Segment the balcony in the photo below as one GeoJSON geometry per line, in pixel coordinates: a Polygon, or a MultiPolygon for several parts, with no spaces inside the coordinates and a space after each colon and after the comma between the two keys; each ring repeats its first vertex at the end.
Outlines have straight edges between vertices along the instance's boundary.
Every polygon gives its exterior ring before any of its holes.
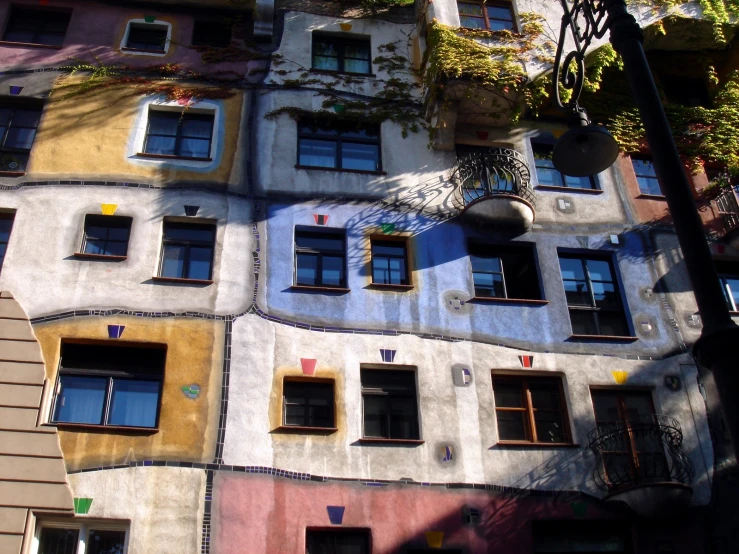
{"type": "Polygon", "coordinates": [[[715,208],[722,221],[724,229],[724,237],[732,234],[739,226],[739,203],[738,199],[739,189],[739,185],[734,185],[720,192],[712,201],[715,208]]]}
{"type": "Polygon", "coordinates": [[[681,449],[683,437],[679,423],[671,417],[655,415],[649,419],[635,422],[620,421],[600,425],[589,434],[590,447],[596,455],[597,461],[593,475],[595,483],[602,489],[609,492],[605,500],[625,503],[638,514],[644,517],[668,517],[676,515],[688,507],[692,493],[690,484],[694,474],[692,465],[681,449]]]}
{"type": "Polygon", "coordinates": [[[530,182],[530,172],[523,155],[514,150],[505,148],[492,148],[483,150],[461,154],[452,169],[450,180],[455,185],[451,201],[465,219],[474,223],[494,227],[500,227],[519,232],[529,230],[534,221],[536,197],[530,182]]]}

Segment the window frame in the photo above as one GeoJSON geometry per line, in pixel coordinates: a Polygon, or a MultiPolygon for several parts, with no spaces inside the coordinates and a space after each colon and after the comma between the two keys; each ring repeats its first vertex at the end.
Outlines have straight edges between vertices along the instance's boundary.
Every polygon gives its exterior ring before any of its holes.
{"type": "Polygon", "coordinates": [[[157,19],[153,22],[147,22],[144,18],[138,19],[128,19],[126,26],[119,48],[122,53],[132,55],[139,55],[161,57],[167,55],[169,52],[172,40],[172,24],[163,20],[157,19]],[[164,44],[162,51],[155,51],[142,49],[132,48],[128,46],[130,31],[133,25],[141,27],[151,26],[152,27],[165,27],[166,29],[164,44]]]}
{"type": "MultiPolygon", "coordinates": [[[[417,368],[413,366],[362,364],[360,368],[360,390],[362,401],[362,436],[359,442],[390,442],[420,444],[424,442],[421,431],[421,414],[419,397],[418,376],[417,368]],[[415,437],[403,438],[370,436],[366,434],[366,421],[365,396],[384,397],[389,401],[393,398],[411,398],[415,409],[415,437]],[[389,373],[398,372],[411,373],[413,377],[413,391],[403,393],[395,391],[388,391],[382,388],[365,387],[362,377],[367,372],[381,373],[385,372],[389,373]]],[[[386,416],[387,434],[391,436],[392,424],[391,411],[386,403],[386,416]]]]}
{"type": "Polygon", "coordinates": [[[164,390],[167,356],[167,344],[151,343],[120,342],[85,340],[63,340],[61,345],[54,390],[51,401],[49,416],[49,423],[58,427],[81,428],[88,428],[101,430],[158,432],[161,416],[161,410],[164,390]],[[150,373],[138,373],[125,369],[98,369],[64,368],[62,354],[63,348],[65,344],[101,346],[156,351],[164,350],[164,355],[161,370],[158,374],[150,373]],[[96,378],[107,378],[105,397],[102,408],[101,423],[69,422],[56,420],[57,403],[61,392],[61,383],[63,375],[92,377],[96,378]],[[114,382],[115,378],[130,381],[158,381],[159,389],[154,426],[149,427],[115,424],[108,423],[111,409],[114,382]]]}
{"type": "Polygon", "coordinates": [[[656,174],[656,169],[654,166],[652,157],[647,155],[639,154],[632,154],[630,157],[632,171],[633,171],[639,192],[638,196],[642,197],[659,198],[665,198],[661,188],[661,184],[656,174]],[[636,168],[634,165],[634,160],[650,163],[654,171],[654,175],[646,175],[638,173],[636,168]],[[659,194],[655,194],[652,192],[646,192],[642,190],[639,180],[639,178],[648,179],[656,183],[657,187],[660,192],[659,194]]]}
{"type": "Polygon", "coordinates": [[[7,241],[0,241],[0,245],[5,246],[5,250],[0,257],[0,274],[1,274],[10,241],[14,224],[15,216],[16,215],[15,211],[0,211],[0,221],[10,221],[8,232],[8,237],[7,241]]]}
{"type": "MultiPolygon", "coordinates": [[[[99,259],[119,260],[123,260],[127,259],[128,251],[131,235],[133,218],[129,216],[112,216],[96,214],[86,214],[83,223],[83,228],[82,239],[79,251],[75,253],[75,257],[83,257],[99,259]],[[116,254],[99,254],[86,252],[88,240],[88,226],[96,226],[112,228],[127,228],[128,234],[125,243],[125,253],[120,255],[116,254]],[[109,222],[115,225],[104,225],[109,222]]],[[[119,240],[113,240],[109,242],[119,243],[124,242],[119,240]]],[[[106,246],[109,240],[106,236],[105,242],[106,246]]]]}
{"type": "Polygon", "coordinates": [[[189,110],[185,112],[181,110],[177,111],[165,109],[158,109],[149,105],[146,120],[146,125],[142,147],[138,155],[142,157],[192,161],[201,162],[212,162],[213,158],[214,136],[216,128],[216,112],[207,113],[203,111],[195,111],[189,110]],[[187,119],[193,120],[197,119],[204,120],[211,120],[211,132],[209,138],[208,153],[208,157],[200,157],[184,156],[179,153],[182,139],[193,138],[199,140],[205,140],[201,137],[188,137],[182,135],[183,122],[187,119]],[[147,147],[150,136],[172,137],[172,135],[166,135],[158,133],[150,133],[150,130],[153,113],[155,117],[164,117],[170,119],[177,118],[178,121],[175,136],[175,154],[166,154],[147,152],[147,147]]]}
{"type": "Polygon", "coordinates": [[[312,125],[320,127],[320,123],[310,118],[301,118],[297,123],[297,160],[296,169],[312,169],[370,174],[384,174],[382,160],[381,124],[365,124],[357,123],[358,126],[367,128],[376,127],[377,136],[373,139],[366,139],[359,137],[352,137],[342,138],[342,131],[335,128],[339,126],[327,122],[322,124],[334,127],[334,135],[306,132],[302,128],[312,125]],[[336,142],[336,152],[333,167],[307,165],[301,164],[301,143],[302,139],[336,142]],[[342,167],[343,155],[342,147],[344,143],[377,145],[377,151],[376,170],[371,170],[346,168],[342,167]]]}
{"type": "Polygon", "coordinates": [[[350,527],[306,527],[305,534],[305,552],[308,553],[309,539],[309,533],[340,534],[364,534],[366,537],[366,550],[364,554],[371,554],[373,551],[372,533],[370,528],[350,527]]]}
{"type": "Polygon", "coordinates": [[[413,288],[412,269],[410,263],[410,244],[409,237],[403,236],[381,235],[372,235],[369,237],[370,247],[370,260],[369,267],[371,284],[373,287],[384,288],[406,289],[413,288]],[[405,276],[405,282],[397,283],[384,283],[376,282],[374,277],[375,261],[374,246],[378,243],[386,243],[393,246],[402,245],[403,251],[403,256],[386,255],[382,255],[378,257],[397,259],[402,259],[405,276]]]}
{"type": "Polygon", "coordinates": [[[164,219],[162,227],[162,236],[160,257],[157,274],[154,280],[177,282],[187,282],[209,284],[213,282],[213,278],[215,267],[215,254],[218,237],[218,227],[217,222],[208,220],[184,221],[177,219],[164,219]],[[183,246],[187,247],[185,260],[183,263],[183,271],[185,275],[189,274],[189,264],[191,248],[209,246],[211,250],[209,273],[208,279],[192,278],[188,276],[175,277],[163,275],[163,271],[165,259],[165,248],[166,244],[183,246]],[[175,239],[166,239],[166,231],[168,227],[193,228],[198,227],[203,228],[208,227],[212,228],[213,236],[212,242],[195,240],[175,239]]]}
{"type": "MultiPolygon", "coordinates": [[[[29,4],[10,4],[9,13],[4,26],[3,30],[1,43],[32,46],[53,49],[62,49],[68,32],[73,10],[70,8],[62,8],[42,6],[40,7],[29,4]],[[17,13],[24,11],[31,12],[35,15],[41,13],[46,13],[67,14],[67,23],[63,33],[55,32],[53,34],[61,34],[61,42],[59,45],[40,42],[20,42],[7,39],[7,35],[11,30],[14,18],[17,13]]],[[[40,32],[41,24],[37,23],[34,32],[34,39],[40,32]]]]}
{"type": "Polygon", "coordinates": [[[332,73],[344,74],[356,76],[373,76],[373,69],[371,37],[363,38],[349,37],[320,33],[312,32],[311,49],[311,69],[314,71],[332,73]],[[346,55],[345,51],[347,46],[360,46],[366,46],[368,55],[367,61],[368,67],[368,72],[364,73],[345,71],[345,64],[346,55]],[[337,60],[338,70],[327,69],[317,68],[315,63],[316,53],[316,42],[321,41],[330,43],[337,47],[337,60]]]}
{"type": "Polygon", "coordinates": [[[565,190],[574,192],[597,193],[604,192],[600,187],[600,183],[597,174],[587,176],[591,187],[581,187],[571,186],[567,184],[568,176],[564,175],[558,170],[554,166],[540,167],[538,160],[545,159],[537,157],[537,149],[547,148],[548,150],[554,148],[554,142],[546,138],[539,135],[530,138],[530,144],[533,161],[533,172],[536,177],[537,183],[536,188],[540,188],[543,190],[565,190]],[[539,179],[539,169],[544,169],[554,171],[558,177],[559,184],[553,185],[541,183],[539,179]]]}
{"type": "MultiPolygon", "coordinates": [[[[287,376],[283,378],[282,389],[282,404],[280,430],[297,431],[322,432],[331,433],[337,431],[336,422],[336,388],[334,379],[325,379],[312,377],[292,376],[287,376]],[[331,400],[329,410],[330,425],[326,426],[312,425],[308,425],[307,414],[303,424],[299,425],[292,425],[287,423],[287,409],[288,405],[285,391],[288,384],[294,385],[297,384],[309,386],[312,385],[324,385],[331,388],[331,400]]],[[[304,400],[309,400],[307,394],[304,400]]]]}
{"type": "Polygon", "coordinates": [[[122,554],[126,554],[129,550],[130,532],[130,523],[122,520],[100,520],[84,518],[77,518],[68,520],[56,519],[52,519],[48,520],[39,518],[36,523],[30,552],[33,554],[38,554],[41,544],[41,537],[43,530],[47,528],[58,529],[75,529],[79,531],[77,543],[78,545],[74,554],[78,554],[83,551],[87,554],[89,550],[87,547],[90,531],[121,531],[125,533],[122,554]]]}
{"type": "Polygon", "coordinates": [[[592,313],[595,328],[599,333],[589,334],[572,333],[572,337],[585,338],[608,338],[620,340],[636,340],[633,334],[632,324],[629,317],[628,307],[622,285],[620,274],[617,270],[617,265],[613,255],[594,252],[581,252],[557,249],[558,264],[561,259],[575,259],[581,262],[586,282],[588,296],[590,300],[590,306],[570,304],[567,298],[565,283],[560,264],[560,277],[572,328],[572,311],[592,313]],[[619,309],[609,308],[604,309],[597,306],[593,293],[592,281],[587,266],[586,261],[606,262],[608,264],[619,309]],[[600,321],[599,316],[600,312],[609,313],[620,313],[627,334],[621,335],[605,335],[600,332],[600,321]]]}
{"type": "Polygon", "coordinates": [[[0,102],[0,109],[7,109],[11,112],[4,131],[0,136],[0,158],[7,156],[12,157],[16,155],[26,158],[24,163],[21,167],[5,170],[0,168],[0,175],[7,174],[5,175],[19,176],[25,174],[28,162],[43,114],[43,102],[36,99],[25,98],[21,99],[3,99],[0,102]],[[12,128],[33,129],[33,139],[29,148],[6,147],[6,144],[9,133],[12,128]],[[23,126],[13,126],[13,119],[18,111],[38,112],[38,120],[35,127],[23,126]]]}
{"type": "Polygon", "coordinates": [[[503,245],[499,244],[492,244],[470,240],[467,246],[467,251],[473,288],[473,299],[477,301],[500,302],[514,302],[540,304],[545,304],[549,302],[544,298],[540,267],[535,243],[517,242],[503,245]],[[502,257],[508,254],[526,255],[535,273],[531,281],[536,283],[537,290],[535,294],[536,298],[529,298],[509,297],[507,289],[505,264],[502,257]],[[501,274],[503,281],[505,296],[478,296],[474,277],[475,273],[490,273],[501,274]],[[501,271],[497,272],[475,271],[472,261],[473,256],[481,258],[499,258],[501,271]]]}
{"type": "Polygon", "coordinates": [[[498,434],[498,443],[504,445],[567,446],[574,446],[574,441],[563,375],[558,374],[526,373],[504,373],[493,371],[491,375],[494,409],[498,434]],[[559,395],[560,407],[559,411],[537,409],[533,404],[529,381],[544,380],[557,381],[557,391],[559,395]],[[551,442],[537,440],[535,412],[542,411],[558,413],[561,421],[564,438],[563,442],[551,442]],[[501,439],[498,421],[498,411],[511,411],[525,413],[525,430],[526,439],[501,439]],[[521,390],[521,396],[524,406],[521,408],[499,407],[495,401],[495,391],[496,381],[501,382],[520,382],[521,390]]]}
{"type": "MultiPolygon", "coordinates": [[[[514,8],[513,3],[503,0],[457,0],[457,10],[460,20],[460,26],[465,29],[495,32],[508,31],[512,33],[518,33],[519,26],[517,19],[517,15],[514,8]],[[487,8],[488,6],[508,9],[511,15],[511,29],[491,29],[490,19],[487,8]],[[459,4],[482,5],[482,17],[466,14],[463,17],[471,17],[483,20],[483,28],[471,28],[462,26],[462,19],[463,15],[459,11],[459,4]]],[[[494,21],[508,21],[497,18],[493,18],[494,21]]]]}
{"type": "Polygon", "coordinates": [[[343,291],[348,290],[347,253],[347,238],[346,229],[329,227],[320,228],[298,226],[294,227],[293,243],[293,287],[343,291]],[[307,247],[298,247],[297,240],[299,234],[306,236],[341,238],[343,249],[339,250],[323,250],[307,247]],[[298,282],[298,254],[317,256],[316,269],[316,283],[320,280],[320,284],[302,284],[298,282]],[[342,278],[339,285],[323,284],[323,266],[323,256],[338,257],[342,257],[342,278]]]}

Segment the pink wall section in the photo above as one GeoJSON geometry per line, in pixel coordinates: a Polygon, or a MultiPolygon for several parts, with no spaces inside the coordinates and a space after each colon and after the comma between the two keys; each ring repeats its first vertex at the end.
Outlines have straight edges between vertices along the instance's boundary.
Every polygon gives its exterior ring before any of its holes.
{"type": "MultiPolygon", "coordinates": [[[[445,531],[443,547],[448,550],[456,547],[467,553],[532,553],[533,549],[530,521],[538,519],[574,519],[572,499],[522,496],[518,497],[492,492],[409,485],[374,487],[358,484],[303,482],[268,476],[217,472],[214,484],[214,505],[212,509],[212,554],[286,553],[305,554],[305,528],[310,527],[332,527],[327,514],[327,505],[346,506],[342,527],[371,528],[372,554],[388,554],[405,551],[409,547],[426,548],[425,531],[445,531]],[[474,527],[463,524],[462,511],[465,505],[482,509],[481,525],[474,527]]],[[[588,504],[586,518],[608,519],[623,517],[605,509],[597,501],[585,500],[588,504]]],[[[614,521],[615,526],[625,524],[614,521]]]]}

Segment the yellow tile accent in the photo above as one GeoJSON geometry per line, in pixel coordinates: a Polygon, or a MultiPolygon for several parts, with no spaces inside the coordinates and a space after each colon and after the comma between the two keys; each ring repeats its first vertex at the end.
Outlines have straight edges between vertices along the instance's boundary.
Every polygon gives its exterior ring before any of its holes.
{"type": "Polygon", "coordinates": [[[342,23],[341,22],[340,27],[343,30],[341,31],[347,32],[351,30],[352,28],[352,24],[348,23],[342,23]]]}
{"type": "Polygon", "coordinates": [[[114,215],[117,209],[118,205],[116,204],[107,204],[103,203],[102,205],[101,203],[101,210],[103,215],[114,215]]]}
{"type": "Polygon", "coordinates": [[[628,375],[626,371],[619,370],[618,370],[611,371],[612,374],[615,382],[620,385],[621,385],[625,384],[628,378],[628,375]]]}
{"type": "Polygon", "coordinates": [[[444,532],[440,531],[426,531],[425,535],[427,543],[430,548],[441,548],[443,543],[444,532]]]}

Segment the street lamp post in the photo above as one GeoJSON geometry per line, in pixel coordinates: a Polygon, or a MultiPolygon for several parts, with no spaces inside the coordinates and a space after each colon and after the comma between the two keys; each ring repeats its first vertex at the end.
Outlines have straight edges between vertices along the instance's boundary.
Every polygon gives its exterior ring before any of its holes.
{"type": "Polygon", "coordinates": [[[563,136],[555,147],[553,159],[555,167],[566,174],[573,171],[564,161],[573,156],[602,162],[592,173],[606,169],[613,162],[611,149],[601,156],[592,154],[590,147],[604,140],[599,134],[594,142],[592,127],[578,101],[583,86],[585,52],[594,38],[602,38],[610,30],[610,41],[623,60],[623,65],[644,126],[653,157],[653,163],[669,208],[703,324],[701,336],[694,346],[692,354],[698,365],[712,372],[733,444],[739,440],[739,386],[739,363],[736,352],[739,341],[739,328],[731,319],[684,167],[679,154],[643,49],[643,34],[635,19],[627,10],[625,0],[574,0],[571,8],[567,0],[560,0],[564,11],[554,69],[554,96],[560,107],[571,110],[578,124],[563,136]],[[573,91],[570,100],[563,104],[559,92],[560,86],[573,91]],[[568,29],[574,41],[574,47],[565,55],[568,29]]]}

